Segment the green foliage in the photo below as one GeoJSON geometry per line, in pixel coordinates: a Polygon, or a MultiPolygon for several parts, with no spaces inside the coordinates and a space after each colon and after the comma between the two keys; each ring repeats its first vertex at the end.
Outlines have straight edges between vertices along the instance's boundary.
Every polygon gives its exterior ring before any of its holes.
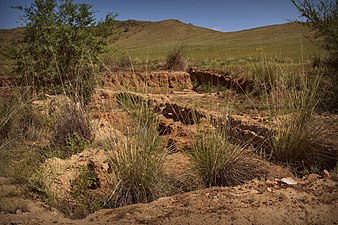
{"type": "Polygon", "coordinates": [[[23,12],[22,20],[25,27],[23,43],[16,57],[18,66],[16,71],[20,74],[22,84],[27,85],[32,85],[38,90],[44,90],[49,92],[58,93],[64,92],[69,95],[78,97],[83,103],[88,101],[95,85],[95,76],[94,65],[97,61],[98,54],[102,52],[106,43],[105,38],[114,33],[114,21],[115,15],[111,14],[107,15],[104,21],[95,22],[94,12],[91,5],[74,3],[73,0],[35,0],[30,7],[16,6],[15,8],[23,12]]]}
{"type": "Polygon", "coordinates": [[[31,105],[31,100],[24,100],[15,87],[10,90],[8,89],[2,92],[0,98],[0,176],[10,178],[14,178],[16,181],[26,183],[29,178],[34,172],[41,162],[42,157],[37,147],[43,144],[41,140],[45,137],[46,129],[44,121],[38,116],[31,105]]]}
{"type": "Polygon", "coordinates": [[[168,52],[166,56],[166,65],[165,67],[169,70],[177,71],[181,71],[185,69],[186,65],[185,54],[186,46],[188,45],[184,42],[178,42],[174,44],[168,49],[168,52]]]}
{"type": "Polygon", "coordinates": [[[35,129],[42,127],[43,123],[37,116],[32,109],[31,105],[29,100],[23,100],[22,96],[14,91],[9,91],[4,96],[0,96],[0,146],[6,142],[15,139],[24,138],[28,138],[32,139],[35,138],[34,133],[35,129]]]}
{"type": "Polygon", "coordinates": [[[305,22],[299,22],[315,31],[315,37],[323,48],[329,51],[333,54],[338,54],[338,28],[337,24],[338,18],[338,1],[333,1],[321,0],[315,4],[312,0],[303,0],[301,1],[291,0],[298,10],[301,16],[305,18],[305,22]]]}
{"type": "Polygon", "coordinates": [[[292,2],[297,8],[301,15],[301,16],[305,18],[305,22],[299,22],[304,25],[310,27],[315,33],[314,37],[317,44],[331,53],[326,59],[318,61],[318,59],[316,64],[326,77],[323,78],[328,82],[328,84],[325,91],[327,96],[325,100],[323,101],[323,105],[329,110],[338,110],[338,90],[337,86],[338,78],[338,28],[337,24],[338,18],[338,1],[321,0],[315,4],[312,0],[305,0],[296,2],[295,0],[291,0],[292,2]]]}

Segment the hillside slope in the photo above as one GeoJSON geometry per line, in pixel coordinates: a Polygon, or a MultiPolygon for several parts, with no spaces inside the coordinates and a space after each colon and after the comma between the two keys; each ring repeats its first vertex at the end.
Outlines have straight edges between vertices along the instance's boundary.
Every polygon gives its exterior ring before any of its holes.
{"type": "Polygon", "coordinates": [[[165,21],[153,22],[125,21],[122,37],[115,43],[118,45],[128,49],[131,55],[142,58],[147,57],[152,58],[163,57],[170,45],[178,41],[183,41],[187,43],[188,47],[188,58],[235,58],[258,57],[265,55],[268,57],[281,57],[300,58],[302,53],[307,56],[319,51],[305,36],[309,34],[309,29],[295,23],[280,24],[233,32],[221,32],[188,24],[183,23],[177,20],[163,20],[165,21]]]}
{"type": "MultiPolygon", "coordinates": [[[[166,53],[172,44],[178,41],[184,41],[187,45],[187,55],[188,59],[215,59],[219,58],[224,59],[252,58],[269,57],[300,59],[302,55],[307,56],[312,56],[314,52],[323,53],[323,51],[316,47],[306,36],[311,36],[309,29],[295,23],[289,23],[255,28],[241,31],[231,32],[221,32],[184,23],[177,20],[167,20],[156,22],[129,20],[127,21],[119,21],[118,24],[122,31],[120,39],[116,42],[111,44],[111,46],[120,46],[126,49],[131,56],[141,59],[157,59],[165,57],[166,53]]],[[[0,29],[0,41],[3,48],[15,40],[22,36],[22,27],[10,30],[0,29]]],[[[1,52],[0,56],[1,64],[5,64],[5,58],[1,52]]]]}

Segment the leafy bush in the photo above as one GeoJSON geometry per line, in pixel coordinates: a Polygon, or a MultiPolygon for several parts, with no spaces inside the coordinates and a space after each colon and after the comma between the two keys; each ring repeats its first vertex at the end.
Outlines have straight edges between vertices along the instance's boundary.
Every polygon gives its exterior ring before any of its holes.
{"type": "Polygon", "coordinates": [[[195,145],[190,153],[193,165],[193,169],[197,174],[201,176],[206,187],[217,186],[230,186],[243,183],[257,176],[258,170],[256,170],[252,160],[244,151],[246,151],[240,147],[232,144],[228,141],[225,131],[218,130],[210,132],[204,132],[198,137],[195,145]]]}
{"type": "Polygon", "coordinates": [[[291,1],[295,6],[298,10],[301,16],[305,18],[305,22],[301,21],[296,21],[302,24],[309,27],[315,31],[315,38],[322,47],[327,50],[334,54],[338,54],[338,28],[337,24],[338,18],[338,3],[333,1],[329,1],[321,0],[315,3],[311,0],[304,0],[300,1],[292,0],[291,1]]]}
{"type": "Polygon", "coordinates": [[[186,65],[186,61],[184,57],[186,47],[186,43],[182,42],[177,42],[169,48],[166,58],[166,69],[176,71],[181,71],[185,69],[186,65]]]}
{"type": "Polygon", "coordinates": [[[16,57],[17,61],[17,71],[21,77],[20,81],[24,85],[31,85],[39,91],[41,90],[54,93],[65,93],[68,95],[77,97],[84,103],[88,101],[95,85],[95,69],[94,65],[97,61],[98,54],[102,52],[103,48],[106,43],[105,38],[115,32],[114,25],[114,21],[115,15],[111,14],[106,15],[105,21],[95,22],[94,12],[91,5],[74,3],[73,0],[35,0],[30,7],[17,6],[13,7],[23,12],[22,20],[25,27],[23,43],[16,57]]]}
{"type": "Polygon", "coordinates": [[[317,65],[323,74],[326,75],[324,78],[328,83],[325,88],[326,88],[325,92],[327,96],[323,104],[330,110],[338,110],[338,89],[337,85],[338,79],[338,28],[337,24],[338,18],[338,1],[329,1],[321,0],[315,3],[311,0],[305,0],[299,1],[291,0],[296,7],[303,18],[305,18],[305,22],[296,20],[305,26],[310,27],[315,33],[314,37],[317,44],[321,47],[329,52],[329,56],[325,59],[321,60],[317,65]]]}

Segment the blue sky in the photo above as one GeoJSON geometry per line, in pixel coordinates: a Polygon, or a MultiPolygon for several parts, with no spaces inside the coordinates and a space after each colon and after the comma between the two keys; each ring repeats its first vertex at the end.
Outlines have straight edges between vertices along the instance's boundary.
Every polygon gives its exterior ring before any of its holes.
{"type": "MultiPolygon", "coordinates": [[[[138,20],[157,21],[168,19],[177,19],[186,23],[191,23],[197,26],[205,27],[223,31],[233,31],[240,30],[273,24],[286,23],[288,19],[295,19],[299,18],[298,11],[293,5],[290,0],[202,0],[170,0],[166,1],[160,0],[77,0],[75,1],[88,3],[94,6],[93,8],[97,13],[98,18],[103,17],[108,12],[115,12],[120,15],[116,18],[120,20],[134,19],[138,20]]],[[[11,28],[19,26],[18,19],[20,12],[9,7],[11,5],[29,5],[33,0],[0,0],[0,28],[11,28]]]]}

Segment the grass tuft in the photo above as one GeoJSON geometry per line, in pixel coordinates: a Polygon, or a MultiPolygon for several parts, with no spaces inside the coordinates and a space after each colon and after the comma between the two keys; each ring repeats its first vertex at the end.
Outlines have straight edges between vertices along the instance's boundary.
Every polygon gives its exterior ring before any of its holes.
{"type": "Polygon", "coordinates": [[[273,159],[284,164],[289,164],[296,168],[305,167],[311,168],[324,166],[325,162],[330,161],[331,153],[323,145],[324,141],[329,137],[326,129],[320,121],[316,121],[316,116],[323,92],[320,91],[320,75],[308,75],[304,73],[296,73],[280,70],[275,70],[278,74],[273,82],[270,82],[271,91],[267,96],[267,104],[270,109],[270,116],[272,120],[272,128],[271,137],[269,141],[271,148],[271,155],[273,159]]]}
{"type": "Polygon", "coordinates": [[[186,65],[186,61],[184,57],[185,51],[187,44],[184,42],[178,42],[176,43],[170,47],[166,56],[166,69],[174,71],[181,71],[185,70],[186,65]]]}
{"type": "Polygon", "coordinates": [[[142,102],[136,101],[134,97],[130,95],[125,95],[120,99],[120,103],[134,116],[136,122],[135,127],[127,137],[127,142],[123,145],[119,145],[118,150],[111,154],[111,164],[117,178],[117,184],[113,190],[109,200],[107,203],[113,207],[120,207],[126,205],[137,203],[143,203],[151,201],[168,194],[168,185],[165,178],[163,165],[165,155],[160,146],[161,141],[158,131],[158,119],[146,103],[142,102]]]}
{"type": "Polygon", "coordinates": [[[204,132],[200,134],[195,145],[190,154],[193,164],[192,169],[195,171],[201,176],[206,187],[217,186],[230,186],[237,185],[254,178],[257,174],[258,171],[256,170],[252,160],[248,156],[244,149],[236,145],[234,145],[229,142],[225,132],[218,130],[210,132],[204,132]]]}

